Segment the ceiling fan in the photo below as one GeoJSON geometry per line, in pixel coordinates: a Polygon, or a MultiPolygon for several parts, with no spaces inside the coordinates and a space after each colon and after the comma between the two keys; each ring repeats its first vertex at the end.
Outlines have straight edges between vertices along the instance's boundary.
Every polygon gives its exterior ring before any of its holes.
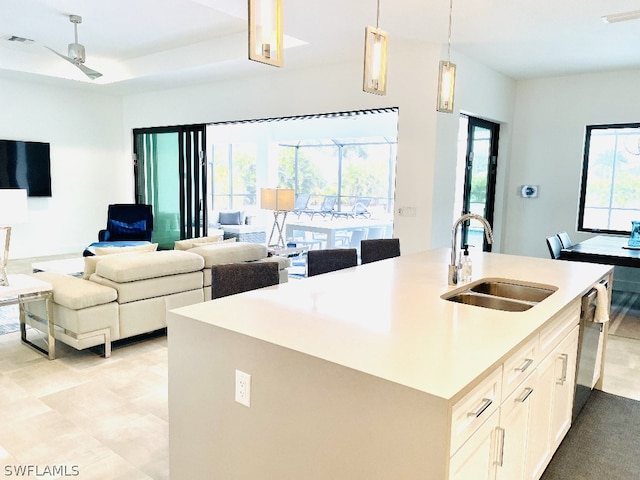
{"type": "Polygon", "coordinates": [[[84,65],[85,59],[85,49],[84,45],[78,43],[77,25],[82,23],[82,17],[77,15],[70,15],[69,18],[70,22],[74,24],[75,42],[68,45],[68,56],[63,55],[48,47],[45,47],[60,57],[71,63],[77,67],[92,80],[94,80],[102,76],[102,74],[84,65]]]}

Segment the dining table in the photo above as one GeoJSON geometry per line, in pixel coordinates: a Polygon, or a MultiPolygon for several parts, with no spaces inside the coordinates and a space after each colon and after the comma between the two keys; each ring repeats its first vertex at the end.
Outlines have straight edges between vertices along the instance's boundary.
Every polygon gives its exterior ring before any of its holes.
{"type": "Polygon", "coordinates": [[[595,263],[628,267],[640,267],[640,248],[628,246],[629,236],[607,235],[597,235],[593,237],[573,245],[567,248],[563,248],[560,253],[560,259],[595,263]]]}

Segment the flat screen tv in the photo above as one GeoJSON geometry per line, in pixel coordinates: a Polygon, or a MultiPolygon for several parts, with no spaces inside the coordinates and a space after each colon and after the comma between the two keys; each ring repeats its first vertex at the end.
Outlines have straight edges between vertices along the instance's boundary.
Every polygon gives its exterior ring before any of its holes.
{"type": "Polygon", "coordinates": [[[49,143],[7,140],[0,140],[0,188],[7,189],[26,189],[29,197],[51,197],[50,152],[50,147],[49,143]]]}

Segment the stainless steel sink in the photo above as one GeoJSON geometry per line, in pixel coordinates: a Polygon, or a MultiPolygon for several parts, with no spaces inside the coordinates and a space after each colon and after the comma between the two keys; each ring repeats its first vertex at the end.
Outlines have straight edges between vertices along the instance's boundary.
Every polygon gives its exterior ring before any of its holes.
{"type": "Polygon", "coordinates": [[[508,280],[492,279],[484,281],[479,281],[470,285],[466,289],[447,293],[441,297],[449,301],[503,311],[520,312],[528,310],[551,295],[558,288],[550,285],[528,285],[508,280]]]}
{"type": "Polygon", "coordinates": [[[446,298],[449,301],[488,308],[496,310],[519,312],[525,311],[531,308],[534,304],[526,302],[515,301],[499,297],[479,294],[473,292],[465,291],[446,298]]]}
{"type": "Polygon", "coordinates": [[[481,293],[493,296],[502,297],[530,302],[539,302],[545,299],[553,293],[557,288],[549,286],[543,287],[519,284],[502,281],[487,281],[476,284],[469,289],[471,292],[481,293]]]}

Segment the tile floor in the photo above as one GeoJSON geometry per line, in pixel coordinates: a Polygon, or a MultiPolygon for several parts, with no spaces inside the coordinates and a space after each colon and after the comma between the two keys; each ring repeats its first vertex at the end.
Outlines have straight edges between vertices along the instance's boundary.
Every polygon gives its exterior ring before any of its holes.
{"type": "MultiPolygon", "coordinates": [[[[167,344],[165,336],[158,336],[115,348],[111,359],[104,359],[92,351],[79,352],[58,342],[58,358],[52,362],[20,343],[19,332],[0,336],[0,475],[17,477],[16,468],[39,467],[38,475],[24,475],[19,478],[67,478],[59,472],[80,473],[75,477],[83,480],[100,479],[120,480],[169,479],[169,466],[167,383],[167,344]],[[59,474],[47,474],[46,467],[59,474]]],[[[610,336],[606,359],[606,377],[603,388],[607,392],[640,400],[640,341],[610,336]]],[[[14,264],[13,273],[24,272],[14,264]]]]}

